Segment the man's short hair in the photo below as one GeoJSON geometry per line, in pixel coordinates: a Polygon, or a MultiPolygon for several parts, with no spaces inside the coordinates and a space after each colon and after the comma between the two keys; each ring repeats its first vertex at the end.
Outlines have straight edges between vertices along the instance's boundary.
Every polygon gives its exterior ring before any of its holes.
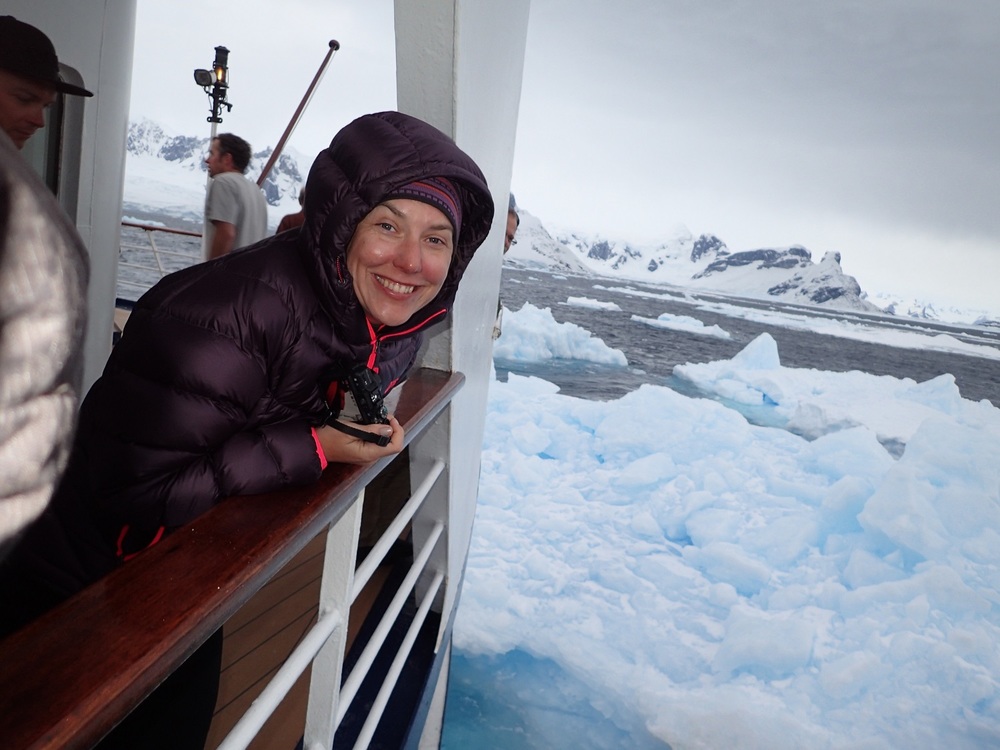
{"type": "Polygon", "coordinates": [[[251,159],[252,153],[250,144],[243,139],[231,133],[222,133],[215,137],[219,144],[219,148],[220,156],[228,154],[232,157],[234,167],[241,173],[245,173],[251,159]]]}

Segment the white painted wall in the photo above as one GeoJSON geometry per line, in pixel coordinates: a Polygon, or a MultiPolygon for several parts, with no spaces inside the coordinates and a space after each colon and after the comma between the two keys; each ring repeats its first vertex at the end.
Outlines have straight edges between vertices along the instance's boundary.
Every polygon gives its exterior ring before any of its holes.
{"type": "Polygon", "coordinates": [[[52,40],[60,60],[78,71],[95,97],[84,100],[83,159],[80,170],[76,226],[90,254],[90,282],[88,292],[88,322],[85,345],[84,394],[101,372],[110,351],[117,268],[134,37],[136,0],[3,0],[0,11],[38,27],[52,40]]]}
{"type": "MultiPolygon", "coordinates": [[[[491,233],[465,274],[449,324],[433,334],[421,358],[425,366],[464,372],[468,383],[454,400],[447,425],[449,433],[450,496],[449,573],[454,583],[461,578],[475,512],[492,348],[492,331],[499,291],[504,234],[519,105],[530,0],[488,3],[478,0],[395,0],[397,99],[399,110],[418,116],[449,134],[478,163],[488,180],[497,209],[491,233]]],[[[450,612],[456,590],[450,587],[443,611],[450,612]]],[[[410,450],[415,463],[426,459],[419,445],[410,450]]]]}

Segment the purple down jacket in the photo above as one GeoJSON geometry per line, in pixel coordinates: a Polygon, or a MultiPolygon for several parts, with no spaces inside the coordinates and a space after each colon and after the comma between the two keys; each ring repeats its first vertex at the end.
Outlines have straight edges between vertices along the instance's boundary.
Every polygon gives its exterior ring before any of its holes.
{"type": "Polygon", "coordinates": [[[306,185],[305,222],[300,232],[283,233],[216,260],[191,267],[164,278],[139,300],[101,376],[85,399],[70,467],[54,503],[55,509],[19,557],[50,573],[47,583],[66,594],[106,572],[120,560],[152,543],[163,533],[188,522],[228,496],[275,491],[316,481],[322,470],[311,428],[322,423],[326,410],[325,395],[334,367],[365,362],[378,372],[385,392],[402,380],[414,362],[424,329],[448,315],[465,268],[491,228],[493,203],[481,170],[448,137],[420,120],[394,111],[360,117],[343,129],[313,163],[306,185]],[[356,297],[344,258],[357,223],[394,188],[430,175],[450,178],[460,187],[464,218],[448,276],[437,297],[402,326],[373,330],[356,297]],[[71,554],[62,560],[54,559],[52,548],[71,554]]]}

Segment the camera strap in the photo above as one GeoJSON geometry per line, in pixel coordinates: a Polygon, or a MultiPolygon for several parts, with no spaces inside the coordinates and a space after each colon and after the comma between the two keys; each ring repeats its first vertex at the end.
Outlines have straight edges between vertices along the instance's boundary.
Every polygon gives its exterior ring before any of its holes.
{"type": "Polygon", "coordinates": [[[329,419],[326,424],[344,433],[367,442],[371,442],[383,447],[389,444],[391,438],[387,436],[358,429],[348,424],[336,419],[329,419]]]}

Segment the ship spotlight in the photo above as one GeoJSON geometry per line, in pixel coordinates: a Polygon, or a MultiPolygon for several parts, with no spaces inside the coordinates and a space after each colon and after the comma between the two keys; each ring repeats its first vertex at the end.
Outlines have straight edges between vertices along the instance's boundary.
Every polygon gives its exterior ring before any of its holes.
{"type": "Polygon", "coordinates": [[[194,72],[194,79],[197,85],[204,87],[211,87],[215,82],[214,72],[204,69],[196,69],[194,72]]]}
{"type": "Polygon", "coordinates": [[[194,79],[197,85],[201,86],[209,96],[211,101],[211,115],[207,120],[212,123],[222,123],[221,114],[223,106],[230,112],[233,106],[227,100],[228,80],[228,60],[229,50],[223,46],[216,46],[215,51],[215,58],[212,69],[194,69],[194,79]]]}

